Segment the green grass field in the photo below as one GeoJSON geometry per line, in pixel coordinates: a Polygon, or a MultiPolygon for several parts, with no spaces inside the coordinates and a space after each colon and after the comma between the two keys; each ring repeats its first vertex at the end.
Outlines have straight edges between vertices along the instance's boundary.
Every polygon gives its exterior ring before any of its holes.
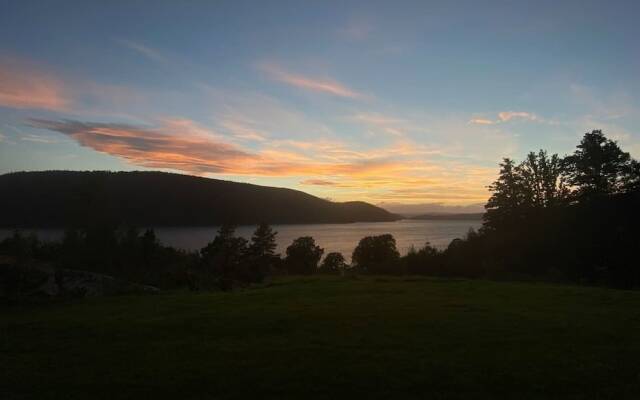
{"type": "Polygon", "coordinates": [[[477,281],[366,277],[358,279],[324,278],[293,278],[277,280],[267,287],[228,293],[169,293],[153,296],[97,298],[72,303],[40,306],[0,307],[0,399],[140,399],[349,398],[353,399],[454,398],[560,398],[565,399],[640,398],[640,292],[555,285],[477,281]]]}

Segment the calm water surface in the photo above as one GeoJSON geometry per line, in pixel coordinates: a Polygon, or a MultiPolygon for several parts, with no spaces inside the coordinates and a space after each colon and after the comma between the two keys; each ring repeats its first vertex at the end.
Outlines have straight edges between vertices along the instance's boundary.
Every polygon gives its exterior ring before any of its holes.
{"type": "MultiPolygon", "coordinates": [[[[451,221],[401,220],[392,222],[337,224],[274,225],[274,229],[278,232],[277,238],[278,246],[277,251],[284,254],[287,246],[296,238],[303,236],[311,236],[315,239],[317,244],[324,248],[326,253],[335,251],[340,252],[348,259],[361,238],[368,236],[389,233],[395,237],[398,248],[402,254],[406,253],[411,246],[421,247],[427,241],[439,248],[444,248],[455,238],[462,238],[470,228],[479,229],[481,221],[472,220],[466,221],[451,221]]],[[[166,227],[156,229],[156,234],[162,243],[175,247],[190,250],[196,250],[203,247],[214,238],[218,227],[166,227]]],[[[34,230],[42,240],[56,240],[61,238],[63,230],[34,230]]],[[[236,234],[249,239],[256,226],[241,226],[237,228],[236,234]]],[[[0,230],[0,239],[12,234],[12,230],[0,230]]]]}

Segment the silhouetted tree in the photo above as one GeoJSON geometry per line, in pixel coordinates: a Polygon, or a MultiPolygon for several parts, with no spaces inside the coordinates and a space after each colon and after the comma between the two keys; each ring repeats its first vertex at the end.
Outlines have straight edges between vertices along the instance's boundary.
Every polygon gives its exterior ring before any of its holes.
{"type": "Polygon", "coordinates": [[[354,250],[352,257],[352,263],[359,269],[372,273],[378,273],[382,274],[389,273],[401,273],[398,267],[399,257],[399,253],[396,247],[396,242],[394,238],[390,233],[376,236],[369,236],[361,239],[358,245],[354,250]]]}
{"type": "Polygon", "coordinates": [[[162,246],[156,239],[148,240],[150,233],[141,236],[136,228],[112,228],[107,225],[81,229],[71,228],[66,230],[61,241],[39,241],[35,235],[24,236],[19,235],[0,241],[0,255],[8,255],[20,262],[24,260],[38,264],[43,262],[57,269],[73,269],[90,271],[109,275],[133,282],[151,285],[164,288],[171,288],[184,285],[187,265],[193,257],[184,251],[162,246]],[[11,244],[16,242],[19,246],[11,244]]]}
{"type": "Polygon", "coordinates": [[[637,179],[637,165],[631,158],[629,153],[622,151],[616,142],[605,137],[601,130],[595,130],[585,134],[574,153],[563,160],[569,178],[569,182],[575,189],[575,198],[582,200],[623,192],[626,187],[632,186],[637,179]]]}
{"type": "Polygon", "coordinates": [[[498,229],[511,225],[520,218],[522,211],[528,204],[530,197],[527,192],[524,180],[518,171],[514,161],[509,158],[504,158],[500,166],[499,178],[488,188],[493,193],[485,206],[486,212],[484,216],[485,226],[491,229],[498,229]]]}
{"type": "Polygon", "coordinates": [[[498,179],[488,189],[493,193],[485,206],[486,212],[484,216],[485,228],[492,229],[516,229],[521,226],[524,220],[538,214],[540,209],[566,204],[569,194],[563,167],[563,161],[555,154],[549,157],[544,149],[536,153],[530,152],[524,161],[518,165],[511,159],[505,158],[500,165],[501,169],[498,179]]]}
{"type": "Polygon", "coordinates": [[[322,263],[320,268],[320,272],[325,273],[333,274],[338,273],[343,273],[347,266],[344,256],[338,252],[331,252],[326,255],[322,263]]]}
{"type": "Polygon", "coordinates": [[[257,228],[253,234],[249,248],[249,252],[253,255],[258,256],[273,256],[277,246],[276,241],[276,237],[277,233],[266,223],[262,223],[257,228]]]}
{"type": "Polygon", "coordinates": [[[303,275],[317,273],[318,263],[324,251],[321,247],[317,246],[313,238],[308,236],[295,239],[291,245],[286,250],[286,263],[288,271],[293,274],[305,274],[303,275]]]}
{"type": "Polygon", "coordinates": [[[606,283],[621,287],[633,287],[640,284],[640,273],[627,261],[632,255],[628,249],[637,247],[637,226],[640,222],[636,204],[640,199],[640,165],[598,129],[584,135],[575,152],[560,161],[555,155],[548,157],[544,151],[529,154],[526,160],[518,166],[508,159],[503,162],[498,180],[490,186],[492,195],[486,206],[485,223],[479,236],[453,242],[445,252],[447,268],[455,274],[469,276],[477,275],[511,277],[534,276],[546,279],[563,279],[588,283],[606,283]]]}
{"type": "Polygon", "coordinates": [[[549,157],[545,150],[540,150],[538,153],[530,152],[522,163],[516,168],[516,172],[520,177],[524,192],[523,204],[540,208],[543,207],[550,207],[562,204],[566,201],[569,193],[564,177],[562,160],[555,154],[549,157]]]}
{"type": "Polygon", "coordinates": [[[636,160],[631,160],[631,171],[630,175],[625,183],[624,191],[628,192],[632,192],[640,190],[640,163],[636,160]]]}
{"type": "Polygon", "coordinates": [[[217,280],[220,288],[224,290],[232,289],[235,278],[243,267],[244,257],[247,250],[247,243],[246,239],[239,237],[235,237],[235,227],[231,225],[223,225],[219,230],[216,237],[200,251],[203,265],[202,278],[204,286],[209,286],[213,280],[217,280]]]}
{"type": "Polygon", "coordinates": [[[276,243],[276,233],[268,224],[262,223],[256,229],[251,239],[251,242],[247,250],[247,262],[245,275],[244,279],[253,282],[261,282],[269,273],[274,267],[279,257],[275,255],[276,243]]]}
{"type": "Polygon", "coordinates": [[[418,249],[412,246],[404,257],[402,257],[406,273],[417,274],[442,275],[442,254],[427,241],[422,248],[418,249]]]}
{"type": "MultiPolygon", "coordinates": [[[[441,254],[441,263],[445,266],[440,269],[440,275],[449,276],[460,276],[472,278],[487,276],[497,269],[496,264],[499,264],[499,257],[492,259],[492,262],[487,262],[485,254],[488,246],[487,237],[494,237],[498,235],[494,230],[484,234],[476,232],[473,228],[469,230],[463,239],[455,239],[451,241],[449,245],[441,254]],[[490,264],[490,270],[486,267],[490,264]]],[[[502,247],[493,250],[500,254],[502,247]]]]}

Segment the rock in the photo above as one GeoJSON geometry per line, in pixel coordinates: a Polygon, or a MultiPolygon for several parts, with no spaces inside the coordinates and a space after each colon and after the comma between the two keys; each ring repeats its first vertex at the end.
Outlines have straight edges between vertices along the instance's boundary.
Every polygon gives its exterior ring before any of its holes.
{"type": "Polygon", "coordinates": [[[8,264],[0,264],[0,298],[14,299],[35,298],[76,298],[111,295],[134,294],[155,294],[159,292],[157,288],[150,286],[137,284],[122,280],[106,275],[82,270],[56,269],[45,264],[36,265],[8,264]]]}
{"type": "Polygon", "coordinates": [[[77,270],[61,269],[56,272],[56,279],[62,293],[76,297],[88,297],[109,295],[132,294],[154,294],[160,291],[155,287],[137,284],[115,278],[107,275],[92,272],[77,270]]]}

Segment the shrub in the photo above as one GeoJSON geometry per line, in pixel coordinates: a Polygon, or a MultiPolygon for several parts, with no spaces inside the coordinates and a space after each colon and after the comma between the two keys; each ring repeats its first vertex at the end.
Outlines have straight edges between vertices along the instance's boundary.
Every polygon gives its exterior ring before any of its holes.
{"type": "Polygon", "coordinates": [[[286,251],[287,256],[285,260],[288,272],[294,274],[302,274],[306,275],[315,273],[317,271],[318,263],[324,251],[325,250],[315,244],[315,240],[311,237],[306,236],[295,239],[286,251]]]}
{"type": "Polygon", "coordinates": [[[321,265],[319,272],[329,274],[344,273],[348,266],[342,254],[338,252],[331,252],[326,255],[321,265]]]}
{"type": "Polygon", "coordinates": [[[361,239],[358,245],[355,249],[352,256],[352,261],[355,267],[364,271],[375,274],[389,274],[400,273],[399,262],[400,256],[396,246],[396,242],[394,238],[390,233],[377,236],[369,236],[361,239]]]}

